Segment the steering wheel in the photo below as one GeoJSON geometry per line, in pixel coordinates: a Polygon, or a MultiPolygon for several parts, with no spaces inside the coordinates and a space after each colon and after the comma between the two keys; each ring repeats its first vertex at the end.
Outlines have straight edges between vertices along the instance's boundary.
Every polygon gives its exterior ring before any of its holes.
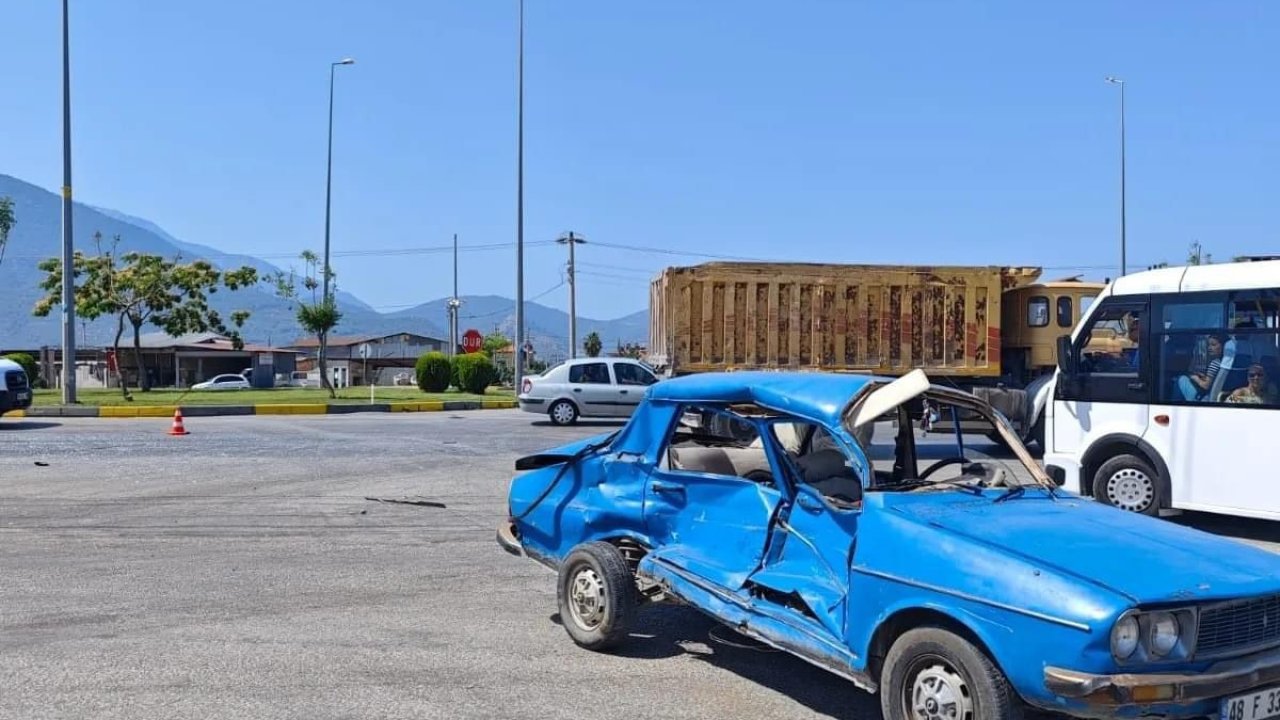
{"type": "Polygon", "coordinates": [[[918,479],[923,480],[939,469],[943,467],[955,464],[966,464],[972,461],[963,456],[954,456],[938,461],[931,465],[918,476],[918,479]]]}

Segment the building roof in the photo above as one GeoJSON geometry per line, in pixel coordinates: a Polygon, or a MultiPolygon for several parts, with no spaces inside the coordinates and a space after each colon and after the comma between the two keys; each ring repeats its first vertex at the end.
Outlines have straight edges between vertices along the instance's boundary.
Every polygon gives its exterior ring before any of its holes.
{"type": "MultiPolygon", "coordinates": [[[[330,347],[347,347],[359,345],[363,343],[389,339],[407,335],[413,337],[441,343],[447,343],[447,341],[420,333],[408,332],[397,332],[399,333],[338,336],[330,336],[326,344],[330,347]]],[[[289,344],[290,348],[313,348],[318,347],[318,340],[313,336],[298,339],[289,344]]]]}
{"type": "MultiPolygon", "coordinates": [[[[291,351],[266,345],[247,343],[237,351],[229,337],[213,332],[187,334],[175,337],[163,332],[142,334],[139,339],[139,344],[142,349],[157,350],[198,350],[236,352],[291,352],[291,351]]],[[[130,343],[124,342],[122,349],[129,347],[130,343]]]]}

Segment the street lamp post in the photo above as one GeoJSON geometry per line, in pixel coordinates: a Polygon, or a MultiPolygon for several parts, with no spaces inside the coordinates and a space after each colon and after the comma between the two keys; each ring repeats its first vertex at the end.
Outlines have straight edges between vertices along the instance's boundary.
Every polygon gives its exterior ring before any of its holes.
{"type": "Polygon", "coordinates": [[[1125,83],[1123,79],[1109,76],[1105,79],[1109,83],[1119,85],[1120,89],[1120,138],[1121,160],[1121,234],[1120,251],[1121,255],[1120,272],[1121,277],[1126,274],[1126,168],[1125,145],[1125,83]]]}
{"type": "Polygon", "coordinates": [[[568,245],[569,255],[567,274],[570,295],[569,314],[569,359],[576,358],[576,299],[575,270],[575,245],[586,243],[585,239],[571,231],[556,239],[558,244],[568,245]]]}
{"type": "Polygon", "coordinates": [[[449,337],[450,346],[448,355],[452,357],[456,355],[459,328],[458,321],[458,311],[462,303],[458,296],[458,270],[457,260],[458,256],[457,233],[453,237],[453,293],[447,304],[449,312],[449,337]]]}
{"type": "Polygon", "coordinates": [[[519,0],[518,25],[518,101],[517,176],[517,187],[516,312],[515,363],[513,378],[516,393],[520,392],[525,363],[524,356],[525,330],[524,326],[523,251],[524,210],[523,205],[523,84],[524,36],[524,0],[519,0]]]}
{"type": "Polygon", "coordinates": [[[328,128],[328,153],[326,183],[326,194],[323,269],[323,289],[322,300],[327,303],[330,298],[329,292],[330,280],[330,219],[331,197],[332,158],[334,87],[334,79],[336,67],[342,65],[352,65],[355,61],[351,58],[344,58],[343,60],[331,63],[328,128]]]}
{"type": "Polygon", "coordinates": [[[76,382],[76,355],[72,215],[73,207],[71,173],[70,81],[69,54],[69,17],[68,0],[62,1],[63,94],[63,164],[64,176],[62,193],[62,402],[69,405],[77,403],[76,382]]]}
{"type": "MultiPolygon", "coordinates": [[[[329,102],[328,135],[328,152],[326,180],[325,222],[322,272],[323,280],[322,301],[326,307],[330,305],[332,299],[330,293],[330,220],[331,198],[332,158],[334,79],[336,67],[340,65],[351,65],[355,61],[349,57],[331,64],[329,102]]],[[[326,368],[327,350],[327,337],[322,339],[317,350],[318,367],[326,368]]],[[[322,387],[329,387],[327,378],[321,376],[322,387]]]]}

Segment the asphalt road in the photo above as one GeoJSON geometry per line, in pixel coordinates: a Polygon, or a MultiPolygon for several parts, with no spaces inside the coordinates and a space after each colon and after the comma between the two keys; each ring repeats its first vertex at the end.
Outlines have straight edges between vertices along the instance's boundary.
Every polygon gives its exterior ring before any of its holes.
{"type": "MultiPolygon", "coordinates": [[[[567,429],[531,424],[533,417],[513,410],[460,413],[187,419],[188,437],[168,437],[169,420],[0,420],[0,718],[530,718],[880,718],[877,701],[836,677],[789,656],[725,645],[711,638],[712,623],[691,609],[647,608],[633,643],[614,656],[576,649],[558,623],[553,575],[533,562],[505,555],[493,542],[515,456],[616,426],[608,423],[567,429]],[[372,501],[365,498],[425,500],[445,506],[415,506],[372,501]]],[[[1258,543],[1279,533],[1269,524],[1213,521],[1258,543]]]]}

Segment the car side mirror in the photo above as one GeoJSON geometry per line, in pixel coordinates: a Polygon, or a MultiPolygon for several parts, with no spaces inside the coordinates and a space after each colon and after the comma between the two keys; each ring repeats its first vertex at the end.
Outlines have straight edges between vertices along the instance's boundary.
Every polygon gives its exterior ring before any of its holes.
{"type": "Polygon", "coordinates": [[[1057,367],[1065,374],[1073,376],[1076,374],[1077,366],[1076,359],[1073,350],[1070,337],[1064,335],[1057,338],[1057,367]]]}

